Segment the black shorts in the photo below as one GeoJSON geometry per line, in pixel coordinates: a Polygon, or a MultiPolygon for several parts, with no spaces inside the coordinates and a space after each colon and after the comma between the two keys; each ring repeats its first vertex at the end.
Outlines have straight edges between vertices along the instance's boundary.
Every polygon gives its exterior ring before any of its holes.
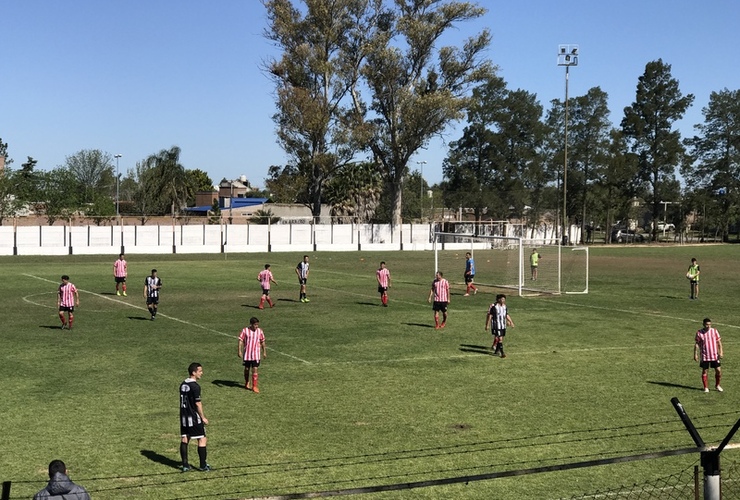
{"type": "Polygon", "coordinates": [[[378,286],[378,293],[380,293],[382,294],[387,292],[387,287],[378,286]]]}
{"type": "Polygon", "coordinates": [[[307,281],[307,278],[299,278],[298,280],[300,285],[306,285],[307,281]]]}
{"type": "Polygon", "coordinates": [[[116,283],[125,283],[126,281],[126,277],[114,277],[116,283]]]}
{"type": "Polygon", "coordinates": [[[491,332],[494,337],[502,338],[505,337],[506,333],[506,329],[492,329],[492,332],[491,332]]]}
{"type": "Polygon", "coordinates": [[[59,306],[59,312],[66,312],[73,313],[74,311],[74,306],[59,306]]]}
{"type": "Polygon", "coordinates": [[[192,422],[191,421],[192,425],[183,425],[183,422],[181,418],[181,437],[187,437],[193,439],[198,439],[202,438],[206,436],[205,426],[201,421],[200,423],[192,422]]]}
{"type": "Polygon", "coordinates": [[[714,369],[719,368],[721,367],[721,363],[720,360],[716,360],[712,361],[701,361],[699,366],[703,369],[714,368],[714,369]]]}
{"type": "Polygon", "coordinates": [[[434,301],[432,306],[433,310],[434,311],[443,312],[447,312],[448,304],[448,302],[440,302],[434,301]]]}
{"type": "Polygon", "coordinates": [[[256,368],[260,366],[260,360],[244,360],[243,363],[244,367],[251,368],[256,368]]]}
{"type": "Polygon", "coordinates": [[[266,296],[269,296],[270,289],[262,288],[262,294],[266,296]]]}
{"type": "Polygon", "coordinates": [[[474,281],[474,274],[466,274],[465,273],[464,278],[466,284],[471,283],[474,281]]]}
{"type": "Polygon", "coordinates": [[[147,297],[146,301],[147,305],[158,305],[159,299],[158,297],[147,297]]]}

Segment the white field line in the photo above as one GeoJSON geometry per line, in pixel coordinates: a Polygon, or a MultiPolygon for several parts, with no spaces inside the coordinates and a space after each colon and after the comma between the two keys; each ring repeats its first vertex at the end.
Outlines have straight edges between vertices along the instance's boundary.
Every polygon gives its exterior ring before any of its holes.
{"type": "MultiPolygon", "coordinates": [[[[158,312],[157,315],[167,319],[209,332],[234,339],[238,339],[238,336],[219,331],[199,324],[194,323],[161,313],[158,312]]],[[[148,312],[147,308],[127,302],[90,291],[84,290],[78,288],[78,291],[82,292],[119,304],[123,305],[142,311],[148,312]]],[[[284,356],[291,358],[306,364],[312,364],[311,362],[268,347],[272,351],[284,356]]],[[[55,281],[29,274],[23,274],[25,276],[40,280],[45,282],[59,284],[55,281]]]]}

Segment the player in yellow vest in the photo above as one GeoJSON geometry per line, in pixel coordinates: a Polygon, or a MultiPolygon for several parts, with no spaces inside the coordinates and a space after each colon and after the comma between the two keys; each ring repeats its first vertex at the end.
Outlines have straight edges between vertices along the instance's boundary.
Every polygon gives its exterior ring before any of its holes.
{"type": "Polygon", "coordinates": [[[534,248],[530,256],[531,276],[531,280],[536,280],[538,272],[538,263],[541,256],[534,248]]]}

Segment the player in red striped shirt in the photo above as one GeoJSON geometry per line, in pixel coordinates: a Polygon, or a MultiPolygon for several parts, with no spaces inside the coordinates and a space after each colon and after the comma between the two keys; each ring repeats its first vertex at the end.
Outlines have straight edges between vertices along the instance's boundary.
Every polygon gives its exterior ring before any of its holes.
{"type": "Polygon", "coordinates": [[[378,284],[378,291],[381,296],[381,302],[384,307],[388,307],[388,296],[387,292],[391,285],[391,280],[390,271],[386,268],[386,264],[383,260],[380,263],[380,268],[376,272],[376,276],[378,284]]]}
{"type": "Polygon", "coordinates": [[[449,282],[443,278],[443,273],[437,270],[430,292],[428,299],[428,302],[432,302],[434,298],[433,307],[435,323],[435,329],[445,328],[448,314],[447,315],[447,310],[450,299],[449,288],[449,282]],[[442,323],[439,322],[439,312],[442,312],[442,323]]]}
{"type": "Polygon", "coordinates": [[[260,309],[264,309],[264,302],[267,301],[270,307],[275,307],[269,296],[271,282],[277,284],[270,270],[270,264],[265,264],[264,270],[258,274],[257,279],[261,284],[262,290],[262,294],[259,306],[257,307],[260,309]]]}
{"type": "Polygon", "coordinates": [[[62,324],[61,329],[67,328],[71,330],[73,326],[74,316],[74,309],[75,305],[79,307],[79,294],[77,289],[74,284],[70,283],[68,274],[61,276],[62,282],[59,287],[58,292],[58,303],[59,317],[62,324]],[[67,314],[67,320],[65,323],[65,311],[67,314]]]}
{"type": "Polygon", "coordinates": [[[126,289],[127,266],[127,262],[124,258],[124,254],[120,254],[118,259],[114,263],[113,267],[115,283],[116,283],[116,295],[121,295],[121,290],[123,296],[127,296],[126,289]],[[119,291],[119,284],[121,288],[119,291]]]}
{"type": "Polygon", "coordinates": [[[701,358],[700,365],[702,369],[702,381],[705,392],[709,392],[708,385],[708,368],[714,368],[715,372],[715,386],[717,391],[723,392],[721,385],[721,358],[723,358],[723,348],[719,331],[711,327],[711,321],[708,317],[703,320],[703,328],[696,332],[694,350],[694,361],[699,361],[698,353],[701,352],[701,358]]]}
{"type": "Polygon", "coordinates": [[[256,393],[260,392],[258,386],[258,369],[262,357],[266,358],[265,338],[263,332],[259,327],[259,320],[255,317],[250,318],[250,325],[242,330],[239,337],[238,354],[243,361],[244,369],[245,389],[252,390],[256,393]],[[250,378],[250,368],[252,373],[250,378]]]}

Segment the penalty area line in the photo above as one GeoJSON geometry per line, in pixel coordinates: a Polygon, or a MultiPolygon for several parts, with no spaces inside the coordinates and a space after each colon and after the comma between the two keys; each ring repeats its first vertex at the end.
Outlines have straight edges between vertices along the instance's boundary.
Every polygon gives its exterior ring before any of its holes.
{"type": "MultiPolygon", "coordinates": [[[[238,336],[219,331],[205,326],[158,312],[158,316],[215,334],[238,340],[238,336]]],[[[110,301],[114,303],[124,305],[141,311],[148,312],[147,308],[126,302],[122,300],[113,298],[94,292],[78,288],[78,291],[86,293],[102,299],[110,301]]],[[[309,365],[313,363],[308,361],[272,348],[268,347],[268,349],[278,354],[282,355],[309,365]]],[[[29,274],[22,275],[46,282],[55,284],[59,284],[52,280],[29,274]]]]}

